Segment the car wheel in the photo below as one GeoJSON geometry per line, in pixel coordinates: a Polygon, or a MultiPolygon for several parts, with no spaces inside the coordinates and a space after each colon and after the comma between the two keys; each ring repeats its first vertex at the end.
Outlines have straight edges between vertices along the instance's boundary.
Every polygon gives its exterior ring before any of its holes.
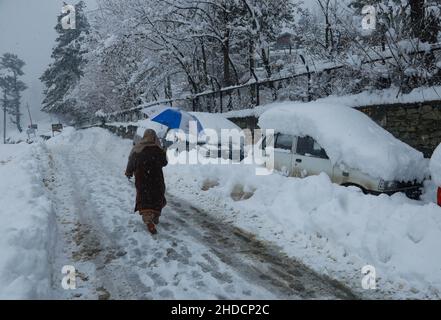
{"type": "Polygon", "coordinates": [[[369,193],[366,189],[359,185],[350,183],[347,183],[340,185],[347,188],[350,187],[355,187],[360,189],[365,195],[369,194],[369,193]]]}

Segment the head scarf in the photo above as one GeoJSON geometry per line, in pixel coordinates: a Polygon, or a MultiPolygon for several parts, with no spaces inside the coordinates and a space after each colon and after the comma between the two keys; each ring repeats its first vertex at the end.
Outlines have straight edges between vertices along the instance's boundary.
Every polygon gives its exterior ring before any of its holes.
{"type": "Polygon", "coordinates": [[[141,153],[146,147],[151,147],[156,146],[161,147],[161,144],[157,135],[155,131],[151,129],[147,129],[144,134],[143,139],[133,148],[133,152],[137,153],[141,153]]]}

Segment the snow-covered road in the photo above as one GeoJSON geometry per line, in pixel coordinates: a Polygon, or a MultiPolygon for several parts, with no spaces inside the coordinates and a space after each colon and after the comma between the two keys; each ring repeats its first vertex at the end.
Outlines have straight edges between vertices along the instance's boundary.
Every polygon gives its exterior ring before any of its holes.
{"type": "Polygon", "coordinates": [[[243,231],[216,217],[216,212],[206,213],[197,208],[197,204],[190,204],[168,193],[169,206],[164,211],[158,235],[154,237],[148,234],[139,216],[132,213],[135,188],[124,177],[125,158],[130,150],[130,142],[126,141],[114,145],[115,139],[103,139],[103,132],[99,129],[83,130],[63,135],[44,145],[41,160],[45,183],[56,220],[52,244],[52,283],[54,298],[83,299],[276,299],[354,298],[351,292],[341,285],[317,274],[298,262],[289,258],[276,246],[259,241],[252,235],[243,231]],[[77,271],[77,290],[66,291],[61,288],[61,270],[64,265],[73,265],[77,271]]]}

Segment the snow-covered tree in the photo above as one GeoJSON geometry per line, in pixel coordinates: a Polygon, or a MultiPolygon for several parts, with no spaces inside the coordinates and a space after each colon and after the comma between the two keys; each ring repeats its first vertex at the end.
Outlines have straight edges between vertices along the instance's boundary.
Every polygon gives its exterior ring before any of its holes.
{"type": "MultiPolygon", "coordinates": [[[[268,48],[284,28],[293,22],[295,5],[289,0],[266,1],[240,0],[205,1],[195,0],[160,1],[156,0],[136,1],[107,0],[98,2],[103,15],[97,17],[97,23],[94,29],[96,46],[89,48],[92,55],[88,55],[88,67],[96,78],[98,75],[107,80],[112,89],[107,102],[102,108],[106,110],[125,109],[135,106],[141,101],[149,101],[167,98],[185,93],[196,94],[209,90],[215,90],[247,82],[255,76],[255,60],[258,56],[265,64],[266,78],[271,78],[273,72],[268,55],[268,48]]],[[[213,111],[216,107],[208,100],[203,106],[194,105],[193,108],[213,111]]],[[[102,92],[109,90],[103,87],[102,92]]]]}
{"type": "Polygon", "coordinates": [[[76,28],[72,29],[64,29],[62,24],[63,14],[58,15],[58,22],[55,28],[58,35],[56,40],[57,44],[52,53],[53,62],[49,66],[40,79],[44,83],[46,88],[44,91],[45,97],[43,103],[43,111],[51,113],[66,114],[75,106],[75,100],[71,99],[65,99],[67,94],[75,85],[83,74],[83,68],[85,64],[84,53],[82,44],[89,32],[89,23],[84,13],[85,3],[81,1],[75,5],[76,23],[76,28]]]}
{"type": "Polygon", "coordinates": [[[347,94],[396,86],[406,91],[418,86],[441,83],[439,52],[429,52],[430,44],[439,41],[440,5],[437,0],[424,0],[424,11],[419,10],[422,1],[400,0],[352,0],[348,3],[335,0],[316,0],[317,10],[309,10],[299,1],[283,0],[98,0],[99,9],[94,16],[91,29],[78,48],[83,54],[82,74],[74,84],[69,86],[58,101],[71,102],[64,110],[78,117],[93,114],[98,111],[109,112],[129,109],[143,103],[173,98],[198,96],[202,93],[245,84],[251,84],[241,92],[223,94],[222,106],[218,95],[180,101],[180,106],[189,109],[213,112],[252,106],[257,100],[255,82],[282,77],[306,71],[305,75],[280,84],[269,81],[259,87],[262,95],[267,99],[295,99],[310,100],[333,94],[347,94]],[[291,32],[294,43],[288,59],[278,61],[280,53],[272,50],[277,39],[282,32],[291,32]],[[361,29],[362,9],[364,5],[374,5],[377,10],[377,29],[370,33],[361,29]],[[413,27],[414,23],[422,13],[426,22],[422,25],[413,27]],[[332,65],[342,66],[333,70],[332,65]]]}
{"type": "Polygon", "coordinates": [[[24,60],[19,59],[17,55],[9,53],[5,53],[0,59],[0,69],[2,72],[3,76],[0,76],[0,87],[4,93],[0,99],[2,106],[11,116],[11,121],[17,128],[22,133],[21,117],[22,115],[21,110],[21,102],[22,92],[26,90],[27,88],[26,84],[19,78],[24,75],[23,68],[25,64],[24,60]]]}
{"type": "Polygon", "coordinates": [[[376,30],[360,39],[354,40],[354,47],[359,46],[355,50],[366,59],[374,57],[383,57],[387,58],[382,62],[368,65],[364,68],[365,74],[373,76],[377,83],[388,85],[392,84],[398,86],[404,91],[408,91],[418,86],[427,85],[441,82],[439,65],[440,56],[431,51],[429,45],[438,42],[440,38],[441,22],[441,2],[430,0],[391,0],[387,2],[381,1],[354,0],[351,5],[359,15],[364,5],[375,5],[377,25],[376,30]]]}

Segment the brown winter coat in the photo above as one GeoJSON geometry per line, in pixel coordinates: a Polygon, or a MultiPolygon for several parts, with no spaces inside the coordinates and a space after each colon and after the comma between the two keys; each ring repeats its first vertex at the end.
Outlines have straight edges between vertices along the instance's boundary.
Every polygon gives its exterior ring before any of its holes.
{"type": "Polygon", "coordinates": [[[165,151],[161,147],[155,132],[152,130],[147,130],[143,139],[133,149],[130,155],[126,171],[126,175],[129,177],[135,176],[135,183],[137,192],[135,212],[145,210],[152,210],[160,212],[166,205],[165,192],[166,188],[163,173],[163,168],[168,164],[165,151]]]}

